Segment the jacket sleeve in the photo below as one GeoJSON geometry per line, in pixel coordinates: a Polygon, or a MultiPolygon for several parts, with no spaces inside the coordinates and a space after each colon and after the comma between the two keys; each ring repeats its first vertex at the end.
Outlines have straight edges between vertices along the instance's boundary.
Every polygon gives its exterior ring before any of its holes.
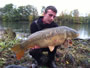
{"type": "Polygon", "coordinates": [[[55,27],[58,27],[59,25],[55,23],[55,27]]]}
{"type": "Polygon", "coordinates": [[[54,22],[53,25],[53,27],[58,27],[59,25],[54,22]]]}
{"type": "Polygon", "coordinates": [[[30,30],[31,34],[38,31],[38,28],[36,24],[35,23],[34,21],[30,26],[30,30]]]}

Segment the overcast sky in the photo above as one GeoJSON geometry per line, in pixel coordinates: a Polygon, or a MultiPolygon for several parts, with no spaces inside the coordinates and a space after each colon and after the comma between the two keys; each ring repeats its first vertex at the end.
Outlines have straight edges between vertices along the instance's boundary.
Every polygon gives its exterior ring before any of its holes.
{"type": "Polygon", "coordinates": [[[17,7],[20,6],[32,5],[37,8],[37,9],[40,14],[42,6],[48,7],[46,6],[52,5],[56,7],[58,11],[58,15],[59,13],[60,15],[61,11],[65,11],[65,9],[68,13],[69,12],[75,9],[78,9],[80,13],[80,15],[88,15],[86,14],[90,13],[90,0],[0,0],[0,8],[5,6],[6,4],[10,4],[11,3],[17,7]]]}

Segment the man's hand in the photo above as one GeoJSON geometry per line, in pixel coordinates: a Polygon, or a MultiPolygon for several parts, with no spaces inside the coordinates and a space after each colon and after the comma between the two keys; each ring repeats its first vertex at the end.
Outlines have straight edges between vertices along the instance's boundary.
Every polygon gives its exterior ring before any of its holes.
{"type": "Polygon", "coordinates": [[[37,49],[41,48],[37,45],[35,45],[34,48],[31,49],[37,49]]]}

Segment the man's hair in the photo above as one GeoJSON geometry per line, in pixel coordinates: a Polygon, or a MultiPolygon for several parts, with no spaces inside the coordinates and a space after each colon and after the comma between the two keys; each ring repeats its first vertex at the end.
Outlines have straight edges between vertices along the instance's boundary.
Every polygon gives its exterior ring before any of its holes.
{"type": "Polygon", "coordinates": [[[53,6],[49,6],[45,9],[45,13],[47,13],[48,10],[52,10],[53,12],[57,13],[57,9],[53,6]]]}

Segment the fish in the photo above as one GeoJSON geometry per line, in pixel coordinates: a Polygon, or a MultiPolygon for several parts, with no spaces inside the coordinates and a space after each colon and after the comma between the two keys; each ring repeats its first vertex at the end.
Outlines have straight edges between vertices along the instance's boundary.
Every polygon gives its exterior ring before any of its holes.
{"type": "MultiPolygon", "coordinates": [[[[35,47],[35,45],[39,46],[41,48],[47,48],[45,47],[50,48],[48,49],[52,52],[54,50],[55,46],[58,46],[63,45],[64,47],[68,47],[69,43],[69,39],[70,40],[71,40],[73,39],[78,37],[79,35],[78,31],[76,31],[76,30],[66,26],[59,26],[57,27],[49,28],[42,30],[36,32],[29,35],[27,39],[28,40],[26,40],[21,43],[16,44],[10,49],[14,52],[15,52],[17,59],[20,60],[23,55],[24,57],[24,53],[28,50],[35,47]]],[[[70,43],[71,45],[71,41],[70,42],[70,43]]]]}

